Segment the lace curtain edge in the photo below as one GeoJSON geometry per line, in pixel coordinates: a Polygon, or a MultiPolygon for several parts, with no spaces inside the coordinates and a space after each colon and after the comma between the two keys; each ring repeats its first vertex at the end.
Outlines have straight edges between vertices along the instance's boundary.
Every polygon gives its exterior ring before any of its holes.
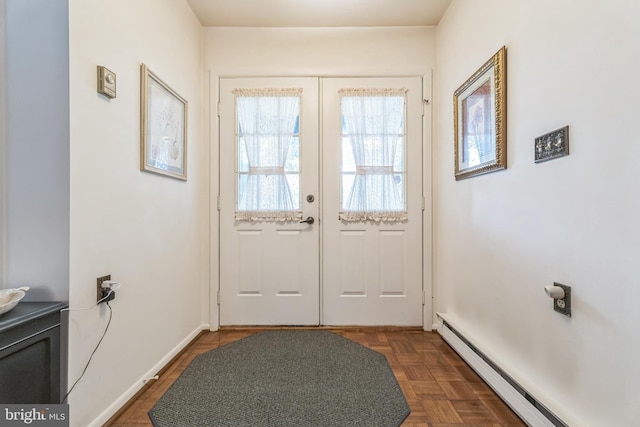
{"type": "Polygon", "coordinates": [[[339,90],[340,97],[361,96],[361,97],[368,96],[366,97],[379,96],[396,96],[405,97],[408,92],[408,88],[344,88],[339,90]]]}
{"type": "Polygon", "coordinates": [[[298,211],[237,211],[235,214],[235,220],[240,221],[249,221],[272,222],[300,221],[303,217],[302,213],[298,211]]]}
{"type": "Polygon", "coordinates": [[[339,220],[347,222],[399,222],[408,221],[408,212],[341,212],[339,215],[339,220]]]}
{"type": "Polygon", "coordinates": [[[232,91],[236,98],[239,97],[300,97],[303,92],[303,88],[255,88],[257,89],[249,88],[237,88],[232,91]]]}

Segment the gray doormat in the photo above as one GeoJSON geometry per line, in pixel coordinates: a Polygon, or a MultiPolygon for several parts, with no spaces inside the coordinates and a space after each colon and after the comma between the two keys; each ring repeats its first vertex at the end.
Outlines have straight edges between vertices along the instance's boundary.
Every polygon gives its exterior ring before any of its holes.
{"type": "Polygon", "coordinates": [[[400,425],[409,414],[410,410],[394,375],[383,355],[328,331],[268,331],[256,334],[198,356],[194,360],[151,410],[149,415],[155,427],[235,426],[268,426],[287,427],[316,426],[320,427],[341,426],[391,427],[400,425]]]}

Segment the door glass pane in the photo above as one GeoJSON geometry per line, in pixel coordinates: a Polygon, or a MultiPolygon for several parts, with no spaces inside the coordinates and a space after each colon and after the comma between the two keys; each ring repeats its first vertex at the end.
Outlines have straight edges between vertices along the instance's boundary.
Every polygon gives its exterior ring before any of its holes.
{"type": "Polygon", "coordinates": [[[278,221],[295,220],[301,218],[300,173],[300,113],[301,89],[270,89],[252,90],[238,89],[233,92],[236,96],[237,130],[237,185],[236,220],[271,220],[278,221]]]}
{"type": "Polygon", "coordinates": [[[405,119],[406,89],[343,89],[341,94],[342,129],[341,148],[341,193],[340,218],[347,221],[361,221],[365,220],[384,221],[406,220],[405,119]]]}

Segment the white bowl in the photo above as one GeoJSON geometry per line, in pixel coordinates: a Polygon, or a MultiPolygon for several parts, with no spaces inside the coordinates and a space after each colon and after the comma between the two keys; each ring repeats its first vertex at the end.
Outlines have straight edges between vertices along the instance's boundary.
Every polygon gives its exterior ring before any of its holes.
{"type": "Polygon", "coordinates": [[[0,290],[0,315],[4,314],[14,308],[18,303],[26,294],[26,292],[31,288],[27,287],[19,287],[21,288],[10,289],[6,289],[0,290]]]}

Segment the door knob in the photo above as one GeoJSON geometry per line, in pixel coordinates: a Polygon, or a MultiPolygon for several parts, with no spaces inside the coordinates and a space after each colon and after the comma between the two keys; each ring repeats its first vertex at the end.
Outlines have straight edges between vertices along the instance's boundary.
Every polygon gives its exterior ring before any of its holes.
{"type": "Polygon", "coordinates": [[[315,222],[314,218],[309,216],[304,220],[300,221],[300,223],[306,223],[310,225],[314,223],[315,222]]]}

